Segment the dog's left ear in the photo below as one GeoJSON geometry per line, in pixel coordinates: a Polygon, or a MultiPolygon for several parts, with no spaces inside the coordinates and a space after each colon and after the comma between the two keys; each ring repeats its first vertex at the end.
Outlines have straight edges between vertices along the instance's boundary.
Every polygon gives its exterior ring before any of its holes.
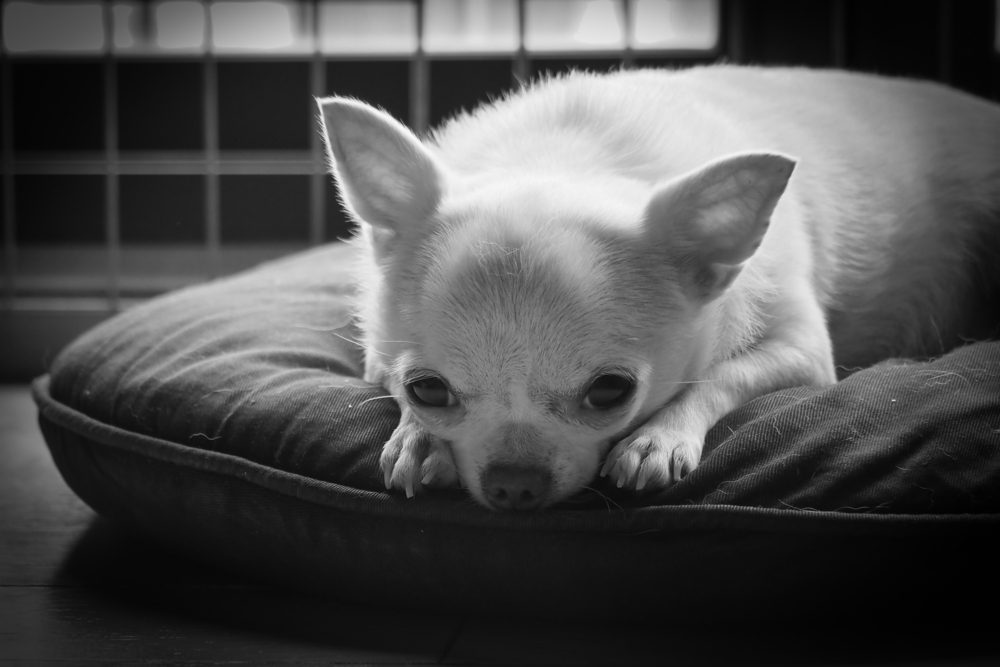
{"type": "Polygon", "coordinates": [[[771,215],[795,167],[795,161],[787,156],[769,153],[749,153],[725,158],[677,178],[658,189],[647,204],[644,221],[646,237],[657,250],[666,253],[687,279],[688,285],[696,297],[707,300],[714,298],[726,289],[759,246],[769,225],[771,215]]]}
{"type": "Polygon", "coordinates": [[[341,97],[317,99],[322,115],[325,140],[334,173],[337,178],[345,205],[356,218],[394,236],[421,225],[434,213],[440,201],[442,189],[441,170],[431,155],[412,132],[388,114],[357,100],[341,97]]]}

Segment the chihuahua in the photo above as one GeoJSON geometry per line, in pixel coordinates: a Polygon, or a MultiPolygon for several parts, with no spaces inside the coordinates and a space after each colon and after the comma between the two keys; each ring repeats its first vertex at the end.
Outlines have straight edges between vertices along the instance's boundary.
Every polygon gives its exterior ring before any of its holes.
{"type": "Polygon", "coordinates": [[[840,370],[862,367],[886,358],[936,355],[964,341],[996,334],[1000,259],[1000,106],[935,84],[833,71],[712,66],[672,72],[645,70],[551,77],[449,121],[423,141],[385,112],[351,98],[318,99],[331,166],[345,207],[357,224],[361,262],[358,313],[368,382],[382,384],[399,403],[402,418],[380,456],[386,486],[411,496],[423,486],[463,486],[479,503],[496,510],[537,510],[585,490],[599,474],[632,492],[664,489],[697,468],[706,432],[724,415],[754,397],[790,386],[834,384],[840,370]]]}

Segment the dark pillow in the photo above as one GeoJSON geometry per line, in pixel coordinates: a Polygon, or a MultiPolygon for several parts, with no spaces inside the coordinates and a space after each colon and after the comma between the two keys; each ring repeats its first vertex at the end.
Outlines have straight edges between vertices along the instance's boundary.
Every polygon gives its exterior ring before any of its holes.
{"type": "Polygon", "coordinates": [[[385,493],[377,463],[381,447],[398,421],[398,406],[380,389],[360,381],[360,357],[350,323],[351,248],[332,244],[239,275],[169,294],[124,312],[85,334],[64,350],[34,388],[43,431],[55,461],[70,486],[99,512],[140,530],[174,549],[284,585],[294,585],[346,599],[450,610],[582,615],[656,612],[688,617],[694,614],[820,613],[849,607],[859,614],[906,611],[936,598],[955,604],[958,596],[995,594],[1000,526],[1000,342],[970,344],[934,361],[863,369],[831,388],[793,388],[758,398],[730,414],[710,432],[701,466],[669,491],[637,498],[598,483],[592,491],[548,511],[523,516],[488,512],[457,491],[424,493],[413,501],[385,493]]]}

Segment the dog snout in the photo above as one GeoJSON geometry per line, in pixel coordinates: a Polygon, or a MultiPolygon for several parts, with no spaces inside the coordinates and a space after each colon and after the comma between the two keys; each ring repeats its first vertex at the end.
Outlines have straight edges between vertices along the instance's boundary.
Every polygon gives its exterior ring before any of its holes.
{"type": "Polygon", "coordinates": [[[482,487],[486,498],[491,507],[500,510],[524,511],[536,509],[542,506],[550,492],[552,477],[548,470],[538,466],[519,464],[490,464],[482,475],[482,487]]]}

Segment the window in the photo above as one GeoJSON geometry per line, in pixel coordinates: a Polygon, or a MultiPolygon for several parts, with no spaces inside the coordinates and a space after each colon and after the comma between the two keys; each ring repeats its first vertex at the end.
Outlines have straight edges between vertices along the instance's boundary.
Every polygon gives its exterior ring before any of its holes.
{"type": "MultiPolygon", "coordinates": [[[[312,97],[336,93],[353,95],[379,105],[418,131],[495,96],[544,71],[708,63],[718,60],[842,67],[935,77],[985,97],[1000,97],[1000,0],[884,0],[875,4],[851,0],[770,0],[761,3],[709,0],[0,0],[0,314],[0,339],[7,340],[28,329],[23,319],[43,312],[48,340],[68,340],[81,325],[162,291],[233,271],[296,249],[349,236],[351,231],[326,168],[312,97]],[[63,332],[52,333],[59,314],[81,314],[63,332]]],[[[25,354],[12,346],[6,356],[25,354]]]]}
{"type": "Polygon", "coordinates": [[[4,68],[10,75],[0,106],[4,120],[3,269],[6,305],[15,308],[23,297],[61,299],[106,295],[108,308],[299,248],[348,236],[351,228],[338,206],[317,131],[313,97],[337,92],[367,99],[420,129],[503,92],[537,71],[575,66],[612,67],[634,58],[696,53],[711,58],[719,36],[719,8],[717,0],[280,0],[120,0],[61,2],[10,0],[2,2],[4,68]]]}

